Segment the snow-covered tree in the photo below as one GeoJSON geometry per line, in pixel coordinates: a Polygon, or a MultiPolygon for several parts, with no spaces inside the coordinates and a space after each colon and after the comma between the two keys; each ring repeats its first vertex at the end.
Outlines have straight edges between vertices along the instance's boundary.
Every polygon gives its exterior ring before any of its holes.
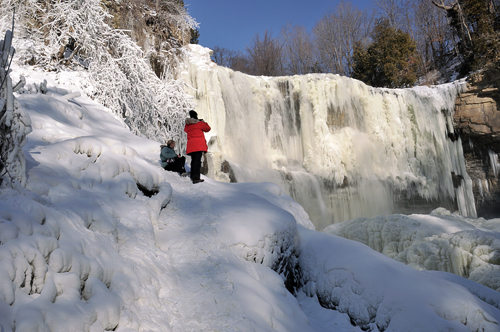
{"type": "Polygon", "coordinates": [[[23,186],[26,181],[26,176],[25,161],[22,149],[26,141],[26,136],[31,130],[31,122],[29,116],[24,113],[19,107],[13,95],[14,90],[19,88],[23,85],[24,79],[13,87],[12,81],[9,74],[11,63],[15,53],[15,49],[11,46],[13,34],[9,29],[5,34],[5,38],[0,41],[0,186],[8,184],[12,185],[16,180],[23,186]]]}
{"type": "MultiPolygon", "coordinates": [[[[190,97],[184,92],[182,82],[174,80],[176,67],[164,66],[165,73],[159,77],[152,71],[151,66],[143,51],[127,33],[112,26],[113,17],[106,11],[100,0],[71,0],[59,1],[7,0],[1,2],[0,16],[4,17],[14,7],[19,8],[17,18],[20,27],[24,29],[23,36],[31,41],[28,51],[23,52],[22,59],[26,62],[37,65],[47,70],[77,70],[82,67],[88,70],[93,86],[90,96],[123,117],[133,132],[161,141],[168,139],[182,140],[182,128],[186,112],[193,107],[190,97]]],[[[184,12],[175,17],[184,21],[184,25],[174,23],[184,30],[196,26],[196,22],[184,12]]],[[[179,6],[167,6],[168,0],[159,3],[159,7],[180,10],[179,6]]],[[[108,1],[118,5],[118,1],[108,1]]]]}

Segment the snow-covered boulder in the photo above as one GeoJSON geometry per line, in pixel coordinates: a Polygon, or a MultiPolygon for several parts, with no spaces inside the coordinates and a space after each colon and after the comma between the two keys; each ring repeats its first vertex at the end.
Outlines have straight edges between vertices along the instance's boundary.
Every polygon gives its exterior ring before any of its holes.
{"type": "Polygon", "coordinates": [[[324,232],[360,242],[396,260],[420,270],[433,270],[450,272],[477,282],[496,290],[500,291],[500,228],[500,220],[491,220],[464,218],[455,214],[445,213],[441,210],[437,210],[431,215],[398,215],[380,216],[372,218],[361,218],[332,225],[326,228],[324,232]]]}
{"type": "MultiPolygon", "coordinates": [[[[500,331],[500,310],[485,303],[476,297],[466,288],[424,271],[417,271],[376,252],[362,244],[338,237],[302,229],[299,233],[300,249],[299,262],[303,276],[304,285],[302,289],[306,294],[317,297],[321,305],[347,314],[355,325],[370,331],[427,331],[500,331]]],[[[495,291],[484,291],[497,301],[500,297],[495,291]]]]}

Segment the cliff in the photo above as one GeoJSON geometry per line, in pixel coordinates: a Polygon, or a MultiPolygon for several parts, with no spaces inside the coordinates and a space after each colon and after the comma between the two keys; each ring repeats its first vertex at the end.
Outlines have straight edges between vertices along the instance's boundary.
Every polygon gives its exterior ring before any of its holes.
{"type": "Polygon", "coordinates": [[[168,69],[176,68],[178,64],[179,54],[179,48],[190,43],[192,19],[187,13],[182,0],[171,0],[159,2],[158,1],[144,0],[137,1],[131,0],[125,0],[120,2],[114,1],[108,1],[104,3],[112,16],[111,23],[114,27],[126,30],[148,56],[151,65],[155,73],[158,77],[162,77],[168,69]]]}
{"type": "Polygon", "coordinates": [[[500,185],[498,179],[499,169],[498,154],[500,150],[500,72],[496,70],[487,71],[470,75],[467,84],[467,91],[457,97],[454,117],[455,129],[462,139],[464,153],[466,161],[467,172],[473,181],[473,189],[478,216],[487,218],[500,217],[500,185]]]}

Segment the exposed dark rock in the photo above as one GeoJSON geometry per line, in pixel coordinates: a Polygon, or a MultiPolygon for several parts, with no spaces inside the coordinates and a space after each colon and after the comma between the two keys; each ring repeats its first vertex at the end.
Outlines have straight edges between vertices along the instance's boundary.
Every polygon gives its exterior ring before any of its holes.
{"type": "Polygon", "coordinates": [[[496,159],[500,150],[500,72],[493,70],[473,74],[468,80],[467,91],[457,98],[454,119],[455,131],[460,134],[462,140],[467,172],[473,181],[473,189],[478,216],[487,218],[500,217],[500,187],[498,181],[498,174],[495,170],[496,166],[496,159]]]}
{"type": "Polygon", "coordinates": [[[458,209],[458,204],[456,200],[448,197],[443,197],[436,199],[431,199],[425,198],[415,193],[409,194],[405,191],[394,193],[394,202],[393,213],[406,214],[428,214],[432,211],[439,207],[442,207],[452,212],[457,211],[458,209]]]}
{"type": "Polygon", "coordinates": [[[451,172],[452,179],[453,185],[455,189],[459,187],[464,179],[462,175],[458,174],[458,175],[453,172],[451,172]]]}
{"type": "Polygon", "coordinates": [[[200,169],[200,173],[204,175],[207,175],[209,170],[208,165],[207,155],[205,152],[203,155],[202,164],[200,169]]]}
{"type": "MultiPolygon", "coordinates": [[[[457,98],[454,119],[455,123],[455,127],[462,135],[462,139],[466,138],[472,140],[478,147],[489,147],[494,149],[498,152],[500,148],[500,90],[500,72],[493,71],[489,71],[484,73],[478,73],[474,74],[469,78],[467,86],[467,91],[463,93],[457,98]]],[[[467,148],[468,142],[465,143],[463,148],[467,148]]]]}
{"type": "Polygon", "coordinates": [[[344,176],[343,182],[340,187],[341,188],[345,188],[349,186],[349,182],[346,176],[344,176]]]}
{"type": "Polygon", "coordinates": [[[332,130],[336,130],[348,126],[347,122],[348,118],[346,115],[345,109],[343,108],[333,106],[335,105],[329,104],[327,108],[327,123],[328,127],[332,130]]]}
{"type": "Polygon", "coordinates": [[[229,162],[225,160],[221,163],[221,172],[225,173],[229,175],[230,181],[231,183],[235,183],[237,182],[236,177],[232,168],[229,162]]]}
{"type": "MultiPolygon", "coordinates": [[[[104,1],[103,3],[113,17],[111,18],[109,23],[113,26],[117,28],[126,30],[131,37],[144,51],[148,55],[148,59],[156,75],[161,78],[165,72],[166,66],[176,68],[176,59],[181,46],[189,44],[191,36],[190,30],[179,28],[172,19],[177,13],[171,9],[176,6],[159,6],[160,3],[148,0],[141,1],[125,0],[120,2],[108,1],[104,1]]],[[[177,2],[181,7],[185,6],[182,0],[170,1],[177,2]]]]}
{"type": "MultiPolygon", "coordinates": [[[[272,269],[283,277],[285,286],[288,291],[292,294],[296,295],[298,290],[303,286],[303,279],[302,272],[300,266],[298,262],[298,254],[294,251],[291,256],[280,256],[273,266],[272,269]]],[[[281,252],[285,252],[284,248],[281,252]]]]}
{"type": "Polygon", "coordinates": [[[340,184],[340,185],[335,182],[335,180],[331,179],[322,178],[323,183],[325,188],[329,191],[333,191],[338,189],[342,189],[346,188],[350,186],[354,186],[357,184],[355,183],[350,183],[347,177],[345,176],[344,176],[342,184],[340,184]]]}
{"type": "Polygon", "coordinates": [[[154,196],[154,195],[158,194],[159,191],[158,188],[154,188],[148,189],[148,188],[144,186],[139,183],[136,183],[138,188],[145,196],[150,197],[154,196]]]}

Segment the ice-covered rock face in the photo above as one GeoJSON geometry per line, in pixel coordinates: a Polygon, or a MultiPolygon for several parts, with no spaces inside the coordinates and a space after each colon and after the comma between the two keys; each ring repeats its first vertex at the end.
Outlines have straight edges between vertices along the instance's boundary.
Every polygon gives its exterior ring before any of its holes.
{"type": "Polygon", "coordinates": [[[498,101],[500,97],[500,85],[498,81],[499,71],[493,69],[474,73],[468,78],[467,91],[461,94],[457,99],[456,111],[454,115],[454,121],[456,128],[460,131],[466,160],[467,171],[473,181],[473,189],[478,215],[487,218],[494,218],[500,215],[500,184],[498,180],[499,171],[498,164],[498,155],[500,151],[499,135],[500,129],[500,118],[499,114],[500,105],[498,101]]]}
{"type": "Polygon", "coordinates": [[[496,290],[500,291],[500,220],[491,220],[464,218],[457,215],[451,215],[448,211],[441,209],[435,211],[435,215],[412,215],[408,216],[400,215],[380,216],[372,218],[361,218],[325,227],[324,232],[360,242],[396,260],[420,270],[432,270],[449,272],[474,281],[496,290]]]}
{"type": "Polygon", "coordinates": [[[372,88],[359,81],[337,75],[319,74],[288,77],[254,77],[217,66],[209,60],[209,50],[198,46],[191,46],[190,56],[186,61],[185,79],[188,87],[186,91],[196,97],[198,114],[210,123],[212,130],[208,136],[211,156],[211,178],[229,181],[229,176],[221,170],[221,165],[229,161],[237,182],[254,181],[270,181],[278,184],[297,201],[303,205],[318,229],[333,223],[351,219],[400,212],[429,211],[440,206],[459,211],[461,215],[476,216],[471,182],[466,172],[460,140],[452,141],[448,136],[453,133],[452,116],[455,98],[466,84],[461,82],[435,87],[423,87],[393,90],[372,88]],[[421,205],[411,206],[418,199],[421,205]]]}

